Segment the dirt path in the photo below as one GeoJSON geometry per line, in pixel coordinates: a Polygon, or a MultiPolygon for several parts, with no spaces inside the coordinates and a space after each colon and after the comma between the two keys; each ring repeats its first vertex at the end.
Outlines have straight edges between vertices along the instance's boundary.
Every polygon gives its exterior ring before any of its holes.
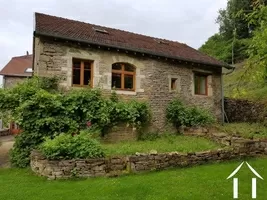
{"type": "Polygon", "coordinates": [[[14,137],[12,136],[4,136],[0,137],[0,144],[1,142],[0,147],[0,168],[5,168],[10,166],[9,161],[9,151],[12,147],[14,143],[14,137]]]}

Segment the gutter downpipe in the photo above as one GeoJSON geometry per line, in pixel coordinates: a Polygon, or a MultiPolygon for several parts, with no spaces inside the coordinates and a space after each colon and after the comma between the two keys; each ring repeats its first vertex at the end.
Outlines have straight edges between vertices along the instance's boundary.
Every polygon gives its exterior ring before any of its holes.
{"type": "Polygon", "coordinates": [[[225,123],[225,118],[228,124],[229,122],[227,116],[225,112],[224,101],[225,100],[224,95],[224,86],[223,77],[224,75],[228,75],[234,72],[235,71],[235,67],[232,67],[230,72],[225,73],[221,73],[221,92],[222,98],[221,96],[222,102],[221,101],[222,106],[221,104],[222,108],[222,125],[226,124],[225,123]]]}

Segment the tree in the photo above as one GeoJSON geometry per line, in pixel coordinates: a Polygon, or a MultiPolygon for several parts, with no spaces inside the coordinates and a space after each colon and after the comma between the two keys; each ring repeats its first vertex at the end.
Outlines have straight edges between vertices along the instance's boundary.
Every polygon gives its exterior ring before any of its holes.
{"type": "Polygon", "coordinates": [[[209,38],[207,42],[199,50],[217,58],[225,62],[230,63],[236,63],[242,61],[248,57],[247,52],[249,42],[253,35],[253,31],[256,30],[259,25],[258,23],[251,23],[252,19],[257,22],[258,17],[255,13],[252,17],[255,9],[255,4],[258,4],[259,1],[264,4],[267,3],[267,0],[229,0],[228,1],[226,9],[219,10],[219,14],[216,21],[219,25],[219,33],[209,38]],[[247,16],[250,15],[250,18],[247,16]]]}
{"type": "Polygon", "coordinates": [[[216,21],[219,25],[220,27],[219,29],[221,34],[227,39],[232,39],[234,35],[235,32],[236,34],[236,39],[240,39],[249,38],[250,36],[250,27],[248,26],[248,22],[246,18],[244,17],[245,13],[249,13],[253,11],[253,0],[229,0],[227,4],[227,8],[226,9],[222,9],[219,11],[219,15],[216,21]]]}
{"type": "Polygon", "coordinates": [[[255,24],[259,27],[253,31],[253,37],[248,48],[248,54],[249,56],[247,60],[247,65],[246,69],[245,74],[242,78],[248,78],[253,81],[266,83],[267,79],[267,24],[267,7],[263,1],[258,0],[256,5],[255,3],[254,11],[248,15],[248,19],[250,19],[250,24],[255,24]]]}
{"type": "Polygon", "coordinates": [[[202,46],[199,50],[204,53],[211,56],[216,58],[227,63],[230,63],[232,58],[231,50],[232,48],[232,42],[233,41],[229,40],[227,42],[223,36],[219,34],[214,34],[216,35],[211,36],[202,46]]]}

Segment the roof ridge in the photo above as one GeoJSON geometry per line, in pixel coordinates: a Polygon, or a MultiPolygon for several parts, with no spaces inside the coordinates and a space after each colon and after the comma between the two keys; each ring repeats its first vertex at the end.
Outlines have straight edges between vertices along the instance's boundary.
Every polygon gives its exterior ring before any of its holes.
{"type": "Polygon", "coordinates": [[[77,20],[36,12],[35,13],[35,29],[34,33],[41,36],[62,37],[62,39],[72,40],[72,39],[77,41],[100,45],[105,45],[109,47],[122,48],[126,50],[135,51],[142,53],[147,53],[152,55],[185,61],[228,68],[232,68],[231,66],[218,60],[199,51],[199,50],[188,45],[177,41],[156,37],[119,29],[77,20]],[[103,29],[110,33],[103,35],[97,34],[93,29],[103,29]],[[168,44],[165,47],[164,43],[168,44]]]}
{"type": "Polygon", "coordinates": [[[179,42],[179,41],[168,39],[166,39],[158,37],[151,36],[139,33],[138,33],[131,31],[121,29],[117,28],[109,27],[92,23],[82,21],[68,18],[62,17],[57,16],[43,13],[37,12],[35,12],[35,16],[36,14],[43,15],[51,17],[55,17],[60,19],[69,20],[67,21],[77,22],[89,25],[100,27],[106,29],[112,29],[117,31],[121,31],[127,33],[133,34],[146,37],[153,39],[165,41],[175,43],[182,45],[185,45],[190,48],[194,49],[194,48],[189,46],[184,43],[179,42]]]}
{"type": "Polygon", "coordinates": [[[32,57],[34,55],[30,54],[28,55],[16,56],[12,57],[12,59],[15,58],[23,58],[32,57]]]}
{"type": "Polygon", "coordinates": [[[9,61],[0,71],[0,75],[9,76],[29,76],[29,74],[24,71],[28,68],[32,68],[32,54],[28,55],[25,55],[12,57],[9,61]]]}

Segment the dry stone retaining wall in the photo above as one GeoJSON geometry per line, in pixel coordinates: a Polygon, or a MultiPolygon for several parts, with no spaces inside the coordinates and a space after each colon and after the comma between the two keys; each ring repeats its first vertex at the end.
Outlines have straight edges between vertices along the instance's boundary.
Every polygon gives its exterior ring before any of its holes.
{"type": "Polygon", "coordinates": [[[199,128],[195,129],[191,128],[190,129],[186,129],[184,135],[195,136],[204,137],[215,142],[224,145],[222,146],[227,146],[233,148],[244,149],[248,148],[255,152],[261,151],[259,152],[264,153],[267,152],[267,139],[248,139],[244,138],[239,135],[230,135],[226,133],[221,133],[216,131],[216,129],[212,130],[213,129],[199,128]]]}
{"type": "Polygon", "coordinates": [[[234,99],[226,98],[224,102],[225,112],[228,122],[256,122],[263,121],[266,116],[266,110],[264,105],[260,103],[246,100],[234,99]]]}
{"type": "Polygon", "coordinates": [[[238,147],[231,149],[221,149],[213,151],[209,151],[193,153],[180,153],[178,152],[154,154],[141,154],[129,156],[113,157],[109,158],[93,159],[54,160],[48,160],[37,151],[33,151],[31,154],[31,167],[34,172],[40,175],[48,177],[50,179],[65,179],[73,177],[86,177],[109,176],[116,176],[124,174],[146,171],[160,170],[169,168],[190,166],[203,164],[210,161],[217,161],[219,162],[238,158],[246,156],[255,156],[261,154],[267,154],[267,142],[263,141],[252,141],[239,145],[238,147]]]}
{"type": "Polygon", "coordinates": [[[181,167],[198,165],[213,161],[220,162],[233,159],[251,156],[267,155],[267,140],[257,139],[258,140],[246,139],[239,136],[233,136],[223,133],[214,133],[207,129],[190,129],[185,131],[185,135],[189,135],[203,137],[207,138],[223,145],[226,148],[210,151],[187,153],[172,152],[170,153],[158,153],[154,152],[150,154],[146,154],[136,153],[136,155],[111,157],[96,159],[84,159],[62,160],[47,160],[39,151],[33,151],[31,154],[31,167],[34,172],[40,175],[48,177],[50,179],[65,179],[73,177],[86,177],[109,176],[116,176],[124,174],[135,173],[145,171],[161,170],[176,167],[181,167]]]}
{"type": "Polygon", "coordinates": [[[5,136],[10,135],[10,133],[9,129],[3,129],[1,130],[0,131],[0,136],[5,136]]]}
{"type": "Polygon", "coordinates": [[[31,167],[33,171],[40,175],[48,177],[50,179],[63,179],[70,178],[75,176],[80,177],[114,176],[129,173],[133,173],[137,172],[164,169],[174,167],[178,167],[189,166],[203,163],[208,161],[221,160],[227,160],[238,157],[240,155],[237,153],[233,153],[228,150],[219,150],[217,151],[211,151],[195,153],[185,154],[178,153],[176,152],[172,153],[154,154],[144,154],[129,156],[115,157],[98,159],[68,160],[48,160],[37,151],[33,151],[31,155],[31,167]]]}

